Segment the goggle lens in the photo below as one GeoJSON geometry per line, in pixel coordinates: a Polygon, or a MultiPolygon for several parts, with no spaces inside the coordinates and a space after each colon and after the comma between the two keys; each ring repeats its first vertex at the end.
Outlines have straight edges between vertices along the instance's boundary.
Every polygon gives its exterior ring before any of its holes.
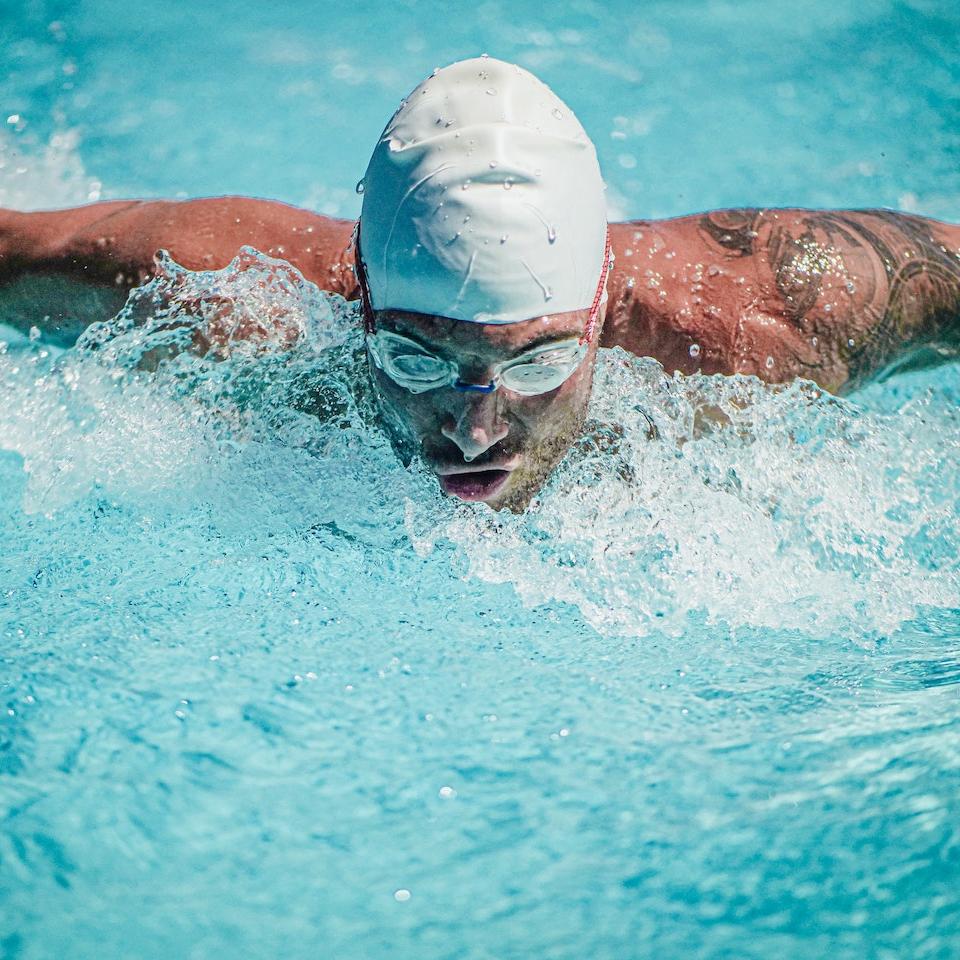
{"type": "MultiPolygon", "coordinates": [[[[418,393],[454,384],[461,389],[471,389],[474,385],[460,386],[459,370],[454,363],[431,354],[415,342],[397,334],[381,331],[368,335],[367,342],[375,363],[386,375],[400,386],[414,393],[418,393]]],[[[494,371],[494,383],[500,383],[507,389],[522,395],[532,396],[549,392],[561,386],[579,366],[587,352],[587,344],[573,339],[531,351],[497,366],[494,371]]]]}

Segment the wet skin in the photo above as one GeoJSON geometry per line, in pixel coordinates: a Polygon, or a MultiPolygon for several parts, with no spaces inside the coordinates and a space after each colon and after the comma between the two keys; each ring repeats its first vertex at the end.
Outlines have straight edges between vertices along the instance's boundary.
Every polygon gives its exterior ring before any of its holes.
{"type": "MultiPolygon", "coordinates": [[[[574,373],[555,390],[535,396],[522,396],[501,386],[491,393],[455,390],[452,385],[416,394],[396,384],[371,362],[370,367],[387,414],[384,419],[402,445],[408,443],[438,477],[443,492],[463,499],[482,501],[497,509],[522,510],[581,432],[598,349],[596,335],[585,357],[574,373]]],[[[376,316],[377,327],[415,339],[432,352],[456,361],[465,382],[488,383],[497,364],[542,344],[579,337],[586,328],[588,309],[540,317],[509,325],[476,324],[403,311],[381,311],[376,316]]]]}
{"type": "MultiPolygon", "coordinates": [[[[608,282],[609,302],[599,345],[654,357],[669,371],[755,375],[771,383],[805,376],[832,392],[845,391],[924,350],[926,363],[955,356],[960,342],[960,227],[889,210],[767,210],[752,208],[716,211],[670,220],[610,224],[610,236],[616,261],[608,282]]],[[[41,321],[49,334],[70,342],[87,323],[111,315],[123,305],[128,290],[152,275],[154,253],[162,247],[189,270],[224,268],[244,244],[288,261],[321,288],[354,300],[360,297],[353,271],[352,221],[335,220],[273,201],[225,197],[188,201],[115,201],[54,212],[22,213],[0,209],[0,317],[25,329],[41,321]]],[[[581,369],[555,392],[527,399],[502,389],[489,396],[442,389],[415,397],[375,372],[389,415],[439,473],[454,468],[476,472],[482,465],[511,464],[510,476],[484,499],[494,506],[519,509],[556,464],[580,429],[596,355],[596,341],[581,369]]],[[[484,382],[492,364],[523,350],[546,324],[542,317],[506,327],[488,327],[398,312],[383,323],[461,356],[465,375],[484,382]]],[[[484,492],[482,477],[441,480],[446,490],[475,499],[484,492]]],[[[579,318],[552,317],[553,330],[580,334],[579,318]]]]}

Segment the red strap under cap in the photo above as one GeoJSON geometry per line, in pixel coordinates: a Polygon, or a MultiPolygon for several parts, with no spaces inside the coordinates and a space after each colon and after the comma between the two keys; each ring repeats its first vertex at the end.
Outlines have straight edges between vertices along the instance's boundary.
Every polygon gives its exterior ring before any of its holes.
{"type": "Polygon", "coordinates": [[[611,261],[611,243],[608,229],[607,228],[603,264],[597,288],[584,333],[580,339],[580,344],[589,343],[593,335],[599,315],[600,308],[611,261]]]}

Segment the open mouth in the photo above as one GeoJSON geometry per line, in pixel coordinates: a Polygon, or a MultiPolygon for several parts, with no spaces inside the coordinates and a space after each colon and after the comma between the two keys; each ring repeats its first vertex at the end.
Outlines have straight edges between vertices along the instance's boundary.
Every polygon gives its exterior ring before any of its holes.
{"type": "Polygon", "coordinates": [[[509,478],[511,471],[502,469],[488,469],[444,475],[439,476],[441,486],[445,493],[467,501],[484,501],[495,495],[506,483],[509,478]]]}

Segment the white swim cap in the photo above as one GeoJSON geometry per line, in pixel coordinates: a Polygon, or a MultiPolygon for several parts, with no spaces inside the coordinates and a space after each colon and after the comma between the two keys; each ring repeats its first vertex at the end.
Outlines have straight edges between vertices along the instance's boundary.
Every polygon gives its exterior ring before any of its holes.
{"type": "Polygon", "coordinates": [[[435,72],[402,101],[375,148],[363,180],[363,200],[359,232],[361,254],[373,309],[393,308],[475,322],[503,324],[592,306],[604,261],[607,224],[604,189],[594,146],[571,111],[545,84],[521,68],[486,56],[458,62],[435,72]]]}

